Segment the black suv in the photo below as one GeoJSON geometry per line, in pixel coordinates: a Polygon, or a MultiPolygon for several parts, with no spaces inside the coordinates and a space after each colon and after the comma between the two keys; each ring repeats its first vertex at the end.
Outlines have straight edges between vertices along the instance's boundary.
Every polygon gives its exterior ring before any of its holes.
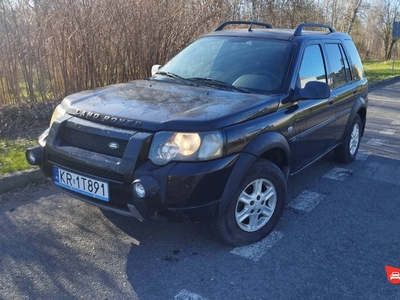
{"type": "Polygon", "coordinates": [[[141,219],[162,218],[172,221],[211,221],[216,232],[224,241],[232,245],[240,245],[255,242],[267,236],[275,227],[283,212],[287,195],[287,179],[333,150],[338,161],[347,164],[355,159],[366,123],[368,86],[357,50],[350,37],[322,24],[301,24],[295,29],[273,29],[269,24],[240,21],[229,21],[219,26],[215,31],[200,37],[163,66],[153,66],[153,77],[82,92],[66,97],[55,110],[49,128],[39,138],[39,146],[27,150],[27,160],[33,165],[39,165],[46,176],[68,194],[99,207],[141,219]],[[236,24],[234,29],[223,29],[236,24]]]}

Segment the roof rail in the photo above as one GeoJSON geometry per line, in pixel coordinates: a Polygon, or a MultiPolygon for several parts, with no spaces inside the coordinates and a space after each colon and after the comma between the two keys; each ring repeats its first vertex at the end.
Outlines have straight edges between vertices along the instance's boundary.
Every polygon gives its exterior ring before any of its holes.
{"type": "Polygon", "coordinates": [[[336,32],[335,31],[331,26],[323,24],[313,23],[301,23],[303,24],[299,24],[295,30],[294,35],[294,36],[298,36],[302,35],[302,31],[304,27],[320,27],[329,29],[330,33],[336,32]]]}
{"type": "Polygon", "coordinates": [[[267,23],[256,22],[248,21],[226,21],[218,26],[214,31],[221,31],[225,26],[233,24],[241,24],[252,25],[256,25],[261,26],[267,28],[272,28],[272,25],[271,25],[267,23]]]}

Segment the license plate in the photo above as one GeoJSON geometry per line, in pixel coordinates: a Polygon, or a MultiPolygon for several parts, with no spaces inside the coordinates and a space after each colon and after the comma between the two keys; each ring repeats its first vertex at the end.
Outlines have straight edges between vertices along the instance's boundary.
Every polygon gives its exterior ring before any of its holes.
{"type": "Polygon", "coordinates": [[[57,185],[79,193],[104,201],[109,201],[109,194],[108,183],[106,182],[84,176],[68,171],[62,169],[54,165],[54,183],[57,185]]]}

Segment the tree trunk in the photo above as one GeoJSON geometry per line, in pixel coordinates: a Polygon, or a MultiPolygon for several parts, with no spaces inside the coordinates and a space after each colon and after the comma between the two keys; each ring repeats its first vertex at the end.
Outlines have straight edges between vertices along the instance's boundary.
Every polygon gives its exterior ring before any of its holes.
{"type": "Polygon", "coordinates": [[[348,30],[348,34],[350,35],[352,30],[352,28],[355,22],[357,15],[358,10],[361,5],[362,1],[363,0],[357,0],[357,2],[355,8],[354,8],[352,16],[348,30]]]}

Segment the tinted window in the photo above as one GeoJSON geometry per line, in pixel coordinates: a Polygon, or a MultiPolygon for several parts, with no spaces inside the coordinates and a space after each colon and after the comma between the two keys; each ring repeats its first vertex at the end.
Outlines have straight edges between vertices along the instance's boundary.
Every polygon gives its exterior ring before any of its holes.
{"type": "Polygon", "coordinates": [[[300,85],[301,88],[304,88],[307,82],[312,81],[321,81],[326,83],[326,74],[324,60],[322,54],[321,47],[318,45],[312,45],[307,47],[304,53],[299,73],[300,85]]]}
{"type": "Polygon", "coordinates": [[[237,87],[242,87],[255,92],[282,93],[294,47],[292,42],[270,40],[252,39],[237,37],[203,37],[191,44],[160,69],[160,71],[169,72],[204,85],[204,81],[198,80],[201,78],[210,81],[220,81],[231,84],[237,87]]]}
{"type": "Polygon", "coordinates": [[[336,87],[345,83],[353,80],[349,62],[346,56],[344,49],[342,45],[337,43],[333,44],[326,44],[327,53],[331,71],[330,76],[332,79],[332,83],[331,87],[336,87]]]}
{"type": "Polygon", "coordinates": [[[352,80],[352,75],[350,70],[350,66],[344,50],[342,45],[340,43],[339,46],[342,58],[343,58],[344,67],[346,76],[346,78],[348,82],[352,80]]]}
{"type": "Polygon", "coordinates": [[[363,78],[364,77],[364,73],[362,64],[357,50],[352,40],[345,40],[344,42],[348,55],[350,56],[351,66],[352,71],[354,80],[359,80],[363,78]]]}

